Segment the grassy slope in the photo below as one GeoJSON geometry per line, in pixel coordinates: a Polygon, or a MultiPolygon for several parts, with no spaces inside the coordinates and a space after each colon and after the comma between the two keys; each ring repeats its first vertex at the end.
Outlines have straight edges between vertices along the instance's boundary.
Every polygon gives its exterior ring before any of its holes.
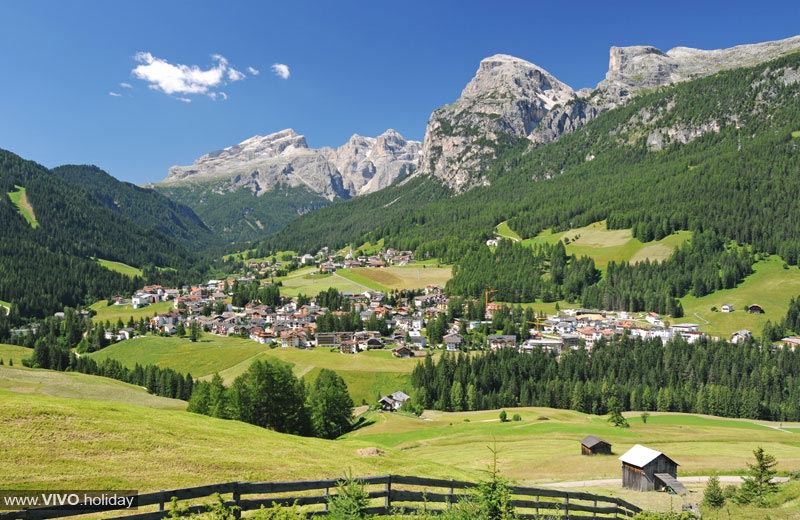
{"type": "Polygon", "coordinates": [[[505,221],[497,225],[496,231],[499,236],[513,240],[517,242],[522,240],[520,236],[508,226],[507,221],[505,221]]]}
{"type": "Polygon", "coordinates": [[[778,256],[773,256],[754,265],[755,272],[736,288],[718,291],[700,298],[688,296],[681,299],[685,316],[678,322],[691,322],[701,324],[702,329],[713,335],[727,337],[736,330],[748,329],[759,336],[767,320],[774,322],[780,321],[785,317],[790,299],[800,294],[800,269],[793,267],[783,270],[783,262],[778,256]],[[743,308],[755,303],[761,304],[766,314],[748,314],[743,308]],[[726,303],[733,303],[735,311],[731,313],[711,312],[711,307],[719,308],[726,303]]]}
{"type": "Polygon", "coordinates": [[[304,350],[292,348],[279,348],[271,349],[247,339],[215,336],[205,333],[199,342],[193,344],[187,339],[150,336],[121,342],[89,356],[99,362],[107,358],[117,359],[126,366],[153,364],[174,369],[182,373],[190,372],[195,377],[209,377],[217,371],[229,383],[248,368],[257,359],[276,359],[293,364],[295,375],[313,380],[322,368],[333,369],[344,378],[355,402],[359,405],[363,400],[374,402],[377,397],[402,389],[410,390],[408,378],[418,360],[393,358],[389,351],[373,351],[352,355],[346,355],[326,349],[304,350]]]}
{"type": "Polygon", "coordinates": [[[0,359],[3,359],[5,365],[8,367],[9,361],[13,361],[14,366],[21,367],[23,359],[31,357],[33,350],[28,348],[14,345],[0,344],[0,359]]]}
{"type": "Polygon", "coordinates": [[[93,320],[97,322],[109,320],[112,323],[116,323],[118,319],[122,319],[125,324],[131,316],[136,320],[142,317],[149,318],[158,313],[166,313],[173,309],[173,302],[161,302],[138,309],[134,309],[130,304],[122,305],[108,305],[106,300],[101,300],[88,307],[97,313],[93,320]]]}
{"type": "Polygon", "coordinates": [[[449,265],[444,267],[428,266],[423,267],[413,263],[402,267],[390,267],[377,269],[373,268],[360,268],[338,271],[341,275],[368,285],[375,284],[375,288],[379,290],[392,289],[416,289],[423,288],[428,285],[438,285],[443,287],[452,276],[452,269],[449,265]]]}
{"type": "Polygon", "coordinates": [[[663,414],[653,413],[645,425],[636,413],[627,413],[631,427],[627,429],[614,428],[604,418],[563,410],[529,408],[518,410],[523,421],[499,424],[497,411],[457,413],[425,412],[426,420],[376,413],[377,425],[349,434],[381,447],[401,449],[423,459],[431,457],[451,461],[465,469],[481,470],[490,462],[491,455],[485,448],[495,442],[500,453],[501,469],[509,478],[537,482],[559,480],[568,481],[619,477],[619,464],[615,457],[583,457],[580,452],[579,440],[589,434],[597,435],[611,443],[617,457],[637,442],[666,453],[680,464],[679,475],[705,475],[715,471],[725,475],[744,471],[754,448],[760,445],[778,458],[780,470],[788,471],[800,465],[800,437],[749,421],[677,414],[663,414]],[[550,420],[536,420],[545,416],[550,420]]]}
{"type": "Polygon", "coordinates": [[[95,259],[99,264],[109,270],[123,274],[130,277],[142,277],[143,275],[142,270],[128,265],[123,263],[100,259],[95,259]]]}
{"type": "Polygon", "coordinates": [[[182,410],[186,408],[186,402],[178,400],[160,397],[150,394],[143,388],[107,378],[71,372],[58,372],[45,370],[17,368],[15,360],[15,367],[0,367],[0,389],[8,390],[18,393],[55,397],[109,401],[157,408],[182,410]]]}
{"type": "Polygon", "coordinates": [[[25,187],[19,186],[15,186],[17,191],[9,192],[8,195],[11,201],[17,208],[19,212],[31,226],[33,229],[38,228],[39,225],[32,207],[28,199],[25,187]]]}
{"type": "Polygon", "coordinates": [[[299,294],[303,294],[307,296],[315,296],[320,292],[324,291],[330,288],[335,288],[341,292],[347,292],[355,294],[363,293],[367,288],[355,282],[349,280],[339,274],[310,274],[316,272],[316,268],[306,268],[297,272],[293,272],[287,277],[282,279],[281,295],[286,296],[296,296],[299,294]]]}
{"type": "Polygon", "coordinates": [[[264,351],[267,347],[248,339],[229,337],[220,337],[209,334],[203,334],[199,342],[193,343],[187,338],[148,336],[121,342],[89,355],[98,362],[108,358],[116,359],[126,366],[132,368],[137,363],[143,365],[152,364],[165,368],[172,368],[182,373],[190,372],[194,377],[209,375],[227,369],[264,351]]]}
{"type": "Polygon", "coordinates": [[[678,232],[659,241],[644,243],[633,237],[630,229],[616,230],[608,230],[604,221],[583,227],[555,234],[550,231],[545,231],[534,238],[523,241],[523,245],[543,242],[552,243],[568,238],[570,242],[566,247],[567,253],[582,256],[591,256],[599,269],[604,269],[610,261],[626,261],[633,262],[646,260],[662,260],[668,257],[676,247],[691,237],[691,233],[686,231],[678,232]]]}
{"type": "Polygon", "coordinates": [[[348,471],[355,475],[375,475],[397,472],[457,478],[467,476],[463,472],[451,470],[433,462],[417,460],[396,450],[379,457],[358,457],[356,450],[369,445],[357,439],[337,442],[283,435],[234,421],[225,421],[174,410],[161,410],[125,404],[86,400],[64,399],[20,394],[0,390],[0,428],[3,432],[3,456],[0,460],[2,480],[19,488],[101,489],[137,489],[141,492],[230,481],[261,481],[344,476],[348,471]]]}

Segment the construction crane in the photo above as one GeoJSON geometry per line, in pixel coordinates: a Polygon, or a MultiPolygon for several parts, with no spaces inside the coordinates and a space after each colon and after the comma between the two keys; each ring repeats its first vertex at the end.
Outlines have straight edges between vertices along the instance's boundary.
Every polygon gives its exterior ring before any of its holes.
{"type": "Polygon", "coordinates": [[[487,288],[485,292],[485,309],[488,309],[489,298],[490,294],[497,292],[496,290],[489,288],[487,288]]]}

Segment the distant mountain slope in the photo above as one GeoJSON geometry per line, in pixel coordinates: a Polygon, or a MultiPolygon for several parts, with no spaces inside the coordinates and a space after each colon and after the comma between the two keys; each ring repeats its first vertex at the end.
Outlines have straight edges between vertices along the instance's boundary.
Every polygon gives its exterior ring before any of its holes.
{"type": "Polygon", "coordinates": [[[0,243],[0,300],[11,302],[23,316],[33,315],[42,316],[62,309],[65,305],[76,306],[89,300],[132,291],[143,280],[130,278],[103,268],[90,258],[95,257],[127,263],[138,267],[155,266],[183,269],[189,267],[194,259],[182,245],[159,231],[144,229],[135,222],[109,209],[83,188],[66,182],[43,166],[23,159],[8,151],[0,150],[0,220],[3,224],[3,238],[0,243]],[[32,227],[7,194],[18,191],[18,187],[25,188],[26,198],[39,225],[32,227]]]}
{"type": "Polygon", "coordinates": [[[611,228],[633,227],[635,236],[648,240],[679,229],[713,228],[726,237],[755,245],[759,250],[779,253],[791,263],[796,263],[800,246],[800,214],[795,201],[800,197],[800,139],[793,137],[800,128],[800,52],[753,68],[733,70],[641,94],[617,109],[606,111],[585,126],[551,144],[534,148],[519,146],[507,150],[483,174],[490,184],[444,199],[439,178],[420,175],[399,186],[302,217],[265,244],[266,249],[296,248],[307,252],[324,245],[338,246],[367,239],[385,238],[387,244],[420,249],[436,256],[445,251],[448,241],[485,239],[494,236],[494,227],[504,220],[525,239],[548,227],[561,230],[607,219],[611,228]]]}
{"type": "Polygon", "coordinates": [[[413,170],[417,163],[421,143],[407,140],[392,129],[375,138],[353,135],[347,143],[336,149],[328,148],[314,149],[308,147],[305,137],[288,129],[265,136],[255,136],[236,145],[203,155],[190,166],[172,166],[167,178],[152,187],[174,200],[191,207],[209,227],[227,242],[237,242],[259,238],[281,229],[299,216],[338,201],[382,189],[413,170]]]}
{"type": "Polygon", "coordinates": [[[505,146],[517,139],[527,139],[537,144],[552,142],[564,134],[579,128],[605,111],[621,105],[636,95],[649,89],[700,78],[728,69],[757,65],[800,48],[800,35],[787,39],[709,51],[680,47],[664,52],[651,46],[611,47],[607,77],[594,89],[585,89],[576,92],[536,65],[512,56],[496,55],[482,60],[475,75],[454,103],[434,110],[428,123],[418,172],[434,176],[458,192],[490,182],[483,174],[505,146]]]}
{"type": "Polygon", "coordinates": [[[129,219],[145,229],[152,229],[174,238],[196,249],[213,242],[214,237],[210,230],[189,207],[175,202],[151,189],[142,188],[126,182],[119,181],[98,167],[89,165],[64,165],[50,170],[67,183],[89,191],[99,202],[112,211],[129,219]]]}

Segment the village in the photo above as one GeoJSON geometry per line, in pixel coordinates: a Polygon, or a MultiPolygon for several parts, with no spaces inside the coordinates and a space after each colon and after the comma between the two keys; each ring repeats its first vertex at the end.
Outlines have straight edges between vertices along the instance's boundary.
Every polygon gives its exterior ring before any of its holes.
{"type": "MultiPolygon", "coordinates": [[[[113,303],[120,305],[130,303],[135,310],[161,302],[172,302],[172,311],[152,315],[148,324],[148,332],[170,336],[195,324],[203,331],[220,336],[246,337],[258,343],[285,348],[328,348],[352,355],[366,350],[389,348],[396,357],[424,356],[427,349],[441,349],[451,352],[490,349],[515,349],[523,353],[538,349],[560,355],[565,349],[592,348],[598,341],[626,334],[644,339],[657,338],[664,343],[679,337],[692,344],[707,335],[697,323],[672,324],[665,318],[655,313],[630,313],[591,309],[567,308],[548,315],[527,312],[511,316],[512,305],[490,301],[488,291],[484,301],[472,300],[480,310],[480,316],[468,316],[464,298],[449,298],[441,286],[433,285],[391,296],[379,291],[367,290],[361,293],[344,292],[340,295],[350,313],[358,314],[359,327],[352,330],[331,330],[318,324],[324,316],[342,317],[346,311],[324,307],[316,298],[279,298],[279,303],[271,306],[252,300],[237,308],[230,302],[234,288],[254,284],[259,287],[273,285],[267,277],[282,268],[280,264],[246,263],[248,276],[210,280],[206,283],[178,289],[152,285],[143,287],[128,299],[117,297],[113,303]],[[379,319],[382,330],[370,330],[368,324],[375,324],[379,319]],[[508,318],[514,319],[513,331],[508,330],[508,318]]],[[[317,256],[305,255],[290,258],[294,266],[316,266],[319,274],[357,267],[382,268],[389,265],[405,265],[414,261],[411,252],[390,249],[368,256],[349,254],[345,257],[330,255],[324,248],[317,256]]],[[[134,334],[133,328],[127,327],[108,332],[111,341],[130,339],[134,334]]],[[[727,339],[734,343],[753,337],[750,330],[739,330],[727,339]]],[[[753,305],[744,312],[763,312],[759,305],[753,305]]],[[[784,344],[793,346],[799,340],[785,337],[784,344]]],[[[725,305],[719,311],[734,312],[733,305],[725,305]]]]}

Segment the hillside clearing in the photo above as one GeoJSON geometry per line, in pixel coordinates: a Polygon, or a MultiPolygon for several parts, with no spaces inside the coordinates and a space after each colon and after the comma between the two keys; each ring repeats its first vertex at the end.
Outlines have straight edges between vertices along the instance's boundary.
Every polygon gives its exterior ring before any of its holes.
{"type": "Polygon", "coordinates": [[[7,193],[12,203],[16,206],[18,211],[25,219],[31,227],[35,229],[39,227],[39,225],[33,209],[27,197],[26,188],[21,186],[16,185],[15,187],[16,191],[7,193]]]}
{"type": "Polygon", "coordinates": [[[109,306],[107,300],[101,300],[91,305],[89,309],[97,312],[92,321],[98,322],[107,320],[112,323],[116,323],[120,318],[125,324],[132,317],[137,320],[143,317],[149,318],[156,314],[168,312],[173,309],[173,302],[161,302],[136,309],[130,304],[118,305],[113,304],[109,306]]]}
{"type": "Polygon", "coordinates": [[[510,239],[516,242],[520,242],[522,240],[520,236],[509,227],[507,221],[505,221],[497,225],[496,230],[497,234],[501,237],[505,238],[510,239]]]}
{"type": "Polygon", "coordinates": [[[0,344],[0,357],[3,361],[4,365],[8,366],[10,361],[16,366],[21,367],[22,365],[22,360],[31,357],[33,350],[25,347],[6,344],[0,344]]]}
{"type": "Polygon", "coordinates": [[[433,462],[417,460],[395,451],[376,457],[358,457],[356,451],[369,446],[361,441],[328,441],[280,434],[240,422],[222,420],[175,410],[161,410],[121,403],[57,398],[20,394],[0,389],[0,426],[3,432],[3,456],[0,460],[0,474],[5,482],[17,488],[39,489],[57,487],[65,489],[136,489],[142,492],[233,481],[268,481],[343,477],[348,472],[354,475],[378,475],[396,472],[454,478],[476,478],[476,476],[433,462]]]}
{"type": "Polygon", "coordinates": [[[337,273],[347,278],[372,287],[377,290],[385,291],[395,289],[420,289],[430,285],[438,285],[443,287],[452,276],[452,268],[448,266],[441,267],[429,266],[421,267],[413,263],[402,267],[395,266],[382,268],[359,268],[337,271],[337,273]]]}
{"type": "Polygon", "coordinates": [[[736,288],[717,291],[708,295],[698,298],[690,295],[680,299],[684,310],[684,317],[675,321],[701,323],[703,330],[712,335],[728,338],[733,332],[743,329],[751,330],[755,335],[760,335],[766,321],[779,322],[785,317],[791,298],[800,294],[800,270],[796,267],[783,268],[784,263],[780,257],[772,256],[767,259],[756,263],[754,267],[754,274],[750,275],[736,288]],[[765,314],[750,314],[745,311],[746,307],[753,304],[760,304],[764,310],[765,314]],[[730,313],[712,312],[711,307],[719,308],[728,303],[733,304],[735,311],[730,313]]]}
{"type": "Polygon", "coordinates": [[[133,267],[123,263],[102,259],[92,258],[103,267],[110,270],[127,276],[132,278],[135,277],[142,277],[143,273],[141,269],[133,267]]]}
{"type": "Polygon", "coordinates": [[[670,256],[674,249],[691,238],[691,233],[687,231],[680,231],[666,237],[659,241],[644,243],[633,237],[631,229],[608,230],[605,221],[600,221],[587,226],[558,233],[553,233],[549,230],[544,231],[534,238],[525,240],[521,243],[528,245],[545,242],[551,244],[568,239],[566,246],[566,251],[568,255],[588,256],[594,259],[596,266],[600,269],[604,269],[610,261],[625,261],[633,263],[646,260],[655,261],[663,260],[670,256]]]}
{"type": "Polygon", "coordinates": [[[18,393],[75,399],[86,399],[124,403],[163,409],[173,409],[182,410],[186,408],[186,402],[180,400],[161,397],[150,394],[143,388],[109,378],[73,372],[59,372],[47,370],[16,368],[18,367],[0,367],[0,388],[18,393]]]}
{"type": "Polygon", "coordinates": [[[152,364],[162,368],[171,368],[181,373],[191,373],[193,377],[205,376],[227,369],[268,349],[267,347],[248,339],[216,336],[204,332],[198,342],[193,343],[187,338],[151,336],[136,338],[115,344],[95,353],[89,354],[98,363],[107,358],[116,359],[129,368],[133,368],[137,363],[143,365],[152,364]]]}
{"type": "Polygon", "coordinates": [[[124,341],[88,355],[98,362],[108,358],[119,360],[126,367],[133,368],[137,363],[143,365],[151,364],[164,368],[171,368],[181,373],[191,373],[194,378],[209,379],[215,373],[220,373],[227,385],[246,371],[253,362],[263,359],[276,359],[293,365],[293,372],[299,377],[306,376],[309,381],[313,381],[321,368],[333,369],[344,378],[353,399],[357,404],[364,402],[373,403],[382,395],[399,390],[410,391],[409,375],[419,360],[394,358],[389,350],[379,350],[363,352],[355,355],[347,355],[324,348],[309,350],[293,348],[271,348],[248,339],[202,334],[200,342],[192,343],[185,338],[150,336],[124,341]]]}

